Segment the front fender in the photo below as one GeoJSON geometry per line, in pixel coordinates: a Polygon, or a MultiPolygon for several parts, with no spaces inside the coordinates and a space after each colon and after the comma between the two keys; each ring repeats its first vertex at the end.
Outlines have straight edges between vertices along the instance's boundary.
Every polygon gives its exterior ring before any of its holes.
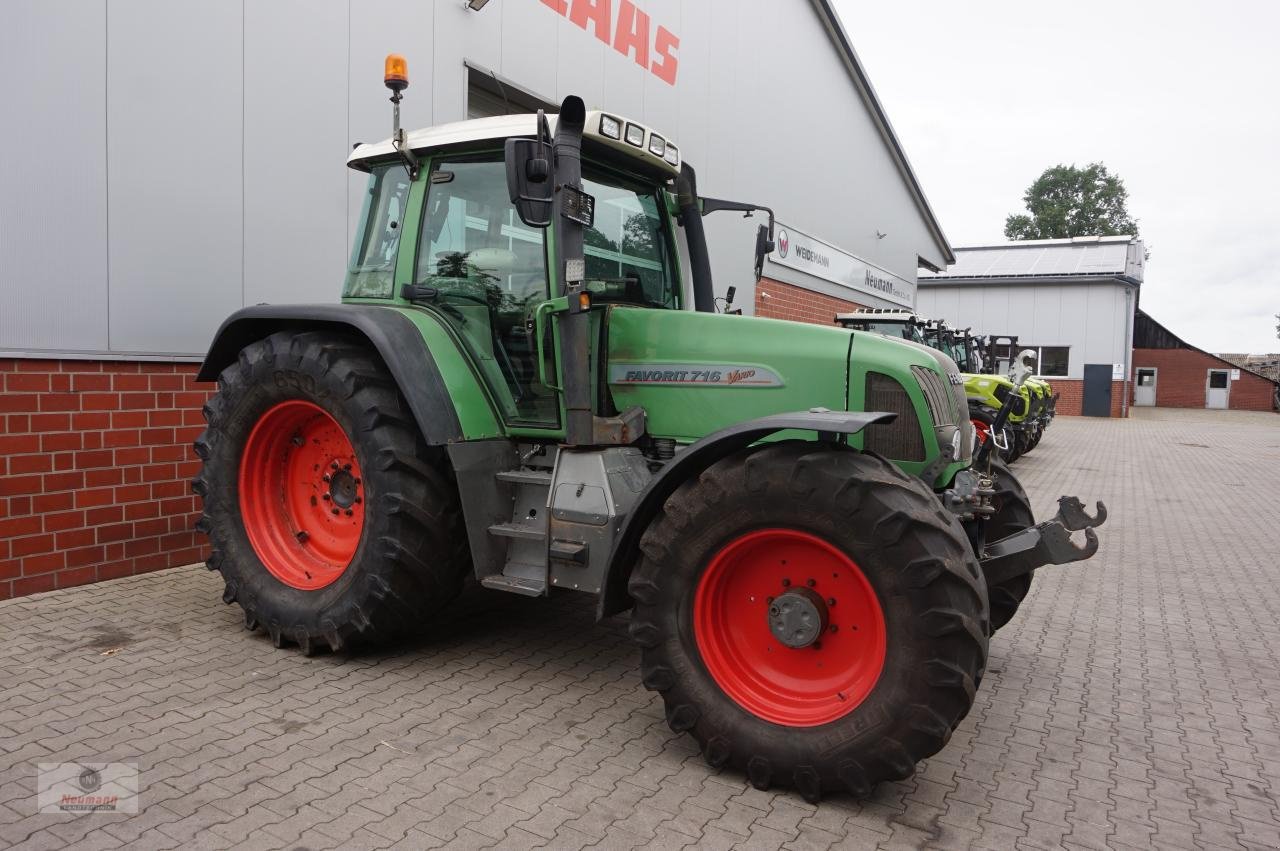
{"type": "Polygon", "coordinates": [[[628,514],[618,535],[606,570],[596,617],[601,618],[626,610],[631,604],[627,586],[643,532],[679,485],[716,463],[779,431],[794,429],[816,431],[819,437],[854,434],[871,424],[892,421],[897,414],[884,412],[842,412],[816,410],[768,416],[735,424],[704,437],[680,452],[653,477],[633,510],[628,514]]]}
{"type": "MultiPolygon", "coordinates": [[[[421,331],[409,317],[399,310],[371,305],[305,304],[301,305],[261,305],[244,308],[229,316],[219,329],[197,376],[199,381],[214,381],[224,368],[235,362],[241,349],[276,332],[294,330],[327,330],[358,334],[378,352],[405,398],[424,437],[429,444],[440,445],[461,440],[465,437],[457,410],[444,376],[421,331]]],[[[474,381],[474,377],[469,374],[454,377],[459,381],[474,381]]]]}

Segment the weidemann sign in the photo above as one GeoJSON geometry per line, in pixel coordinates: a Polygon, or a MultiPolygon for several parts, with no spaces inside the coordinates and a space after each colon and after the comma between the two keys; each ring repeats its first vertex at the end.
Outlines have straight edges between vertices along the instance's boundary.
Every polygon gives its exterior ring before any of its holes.
{"type": "Polygon", "coordinates": [[[873,295],[890,302],[912,308],[915,306],[916,284],[858,257],[777,222],[775,233],[775,250],[768,256],[771,261],[856,291],[873,295]]]}

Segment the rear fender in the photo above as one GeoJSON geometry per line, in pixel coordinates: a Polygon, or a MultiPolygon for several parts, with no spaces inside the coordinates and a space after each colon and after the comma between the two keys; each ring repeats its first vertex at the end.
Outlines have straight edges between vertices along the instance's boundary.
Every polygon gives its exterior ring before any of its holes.
{"type": "Polygon", "coordinates": [[[640,538],[670,496],[683,482],[695,477],[713,464],[745,449],[752,444],[777,432],[790,429],[817,431],[819,439],[834,440],[835,436],[855,434],[870,424],[893,421],[897,414],[882,412],[839,412],[815,410],[806,412],[774,415],[739,423],[708,435],[677,454],[651,480],[634,508],[627,516],[619,533],[603,580],[597,615],[601,618],[624,611],[633,604],[626,587],[639,550],[640,538]]]}
{"type": "MultiPolygon", "coordinates": [[[[462,440],[466,437],[447,381],[420,330],[408,316],[397,309],[368,305],[310,304],[306,305],[258,305],[234,312],[220,327],[197,376],[199,381],[214,381],[225,368],[236,361],[241,348],[277,332],[295,330],[327,330],[350,333],[363,338],[381,357],[406,400],[425,439],[430,445],[440,445],[462,440]]],[[[475,382],[474,374],[467,373],[449,376],[454,382],[475,382]]]]}

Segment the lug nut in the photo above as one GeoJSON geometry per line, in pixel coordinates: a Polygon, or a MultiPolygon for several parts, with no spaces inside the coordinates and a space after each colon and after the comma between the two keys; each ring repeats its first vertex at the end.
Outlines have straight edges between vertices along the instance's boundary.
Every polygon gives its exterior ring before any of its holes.
{"type": "Polygon", "coordinates": [[[358,496],[356,496],[354,500],[355,504],[359,504],[362,503],[362,498],[358,496]]]}
{"type": "Polygon", "coordinates": [[[827,604],[830,608],[836,605],[836,599],[833,597],[827,599],[827,604]]]}
{"type": "Polygon", "coordinates": [[[330,493],[325,493],[322,495],[322,499],[327,502],[328,501],[330,501],[331,497],[330,493]]]}
{"type": "Polygon", "coordinates": [[[828,630],[832,633],[836,633],[838,630],[838,628],[836,624],[831,624],[828,630]]]}
{"type": "Polygon", "coordinates": [[[783,587],[789,587],[791,584],[791,580],[788,578],[783,578],[781,582],[783,587]]]}
{"type": "Polygon", "coordinates": [[[809,578],[806,582],[807,587],[814,587],[816,584],[816,580],[809,578]]]}
{"type": "Polygon", "coordinates": [[[332,480],[331,479],[330,475],[326,474],[325,473],[322,477],[322,481],[328,483],[332,480]]]}
{"type": "Polygon", "coordinates": [[[309,533],[304,530],[296,532],[296,538],[299,543],[306,543],[309,538],[309,533]]]}
{"type": "Polygon", "coordinates": [[[337,461],[336,460],[331,462],[331,468],[335,470],[339,469],[339,465],[337,461]]]}
{"type": "Polygon", "coordinates": [[[349,464],[344,464],[342,468],[345,471],[350,471],[351,469],[351,464],[347,463],[349,464]]]}
{"type": "Polygon", "coordinates": [[[349,517],[353,515],[353,513],[352,509],[346,509],[345,511],[345,515],[349,517]]]}
{"type": "Polygon", "coordinates": [[[338,515],[340,510],[336,507],[335,507],[331,509],[333,515],[338,515]]]}

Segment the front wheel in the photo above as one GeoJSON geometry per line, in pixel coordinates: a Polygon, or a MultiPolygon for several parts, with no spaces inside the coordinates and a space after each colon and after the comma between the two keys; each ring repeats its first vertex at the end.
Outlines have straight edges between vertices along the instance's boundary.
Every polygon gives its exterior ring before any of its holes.
{"type": "Polygon", "coordinates": [[[677,489],[644,535],[629,589],[636,602],[630,632],[641,646],[644,685],[661,693],[672,730],[692,732],[710,764],[743,771],[755,787],[794,786],[809,801],[836,789],[864,797],[880,780],[910,777],[918,761],[939,751],[970,707],[987,658],[987,593],[963,529],[922,482],[875,455],[799,441],[774,444],[721,461],[677,489]]]}

